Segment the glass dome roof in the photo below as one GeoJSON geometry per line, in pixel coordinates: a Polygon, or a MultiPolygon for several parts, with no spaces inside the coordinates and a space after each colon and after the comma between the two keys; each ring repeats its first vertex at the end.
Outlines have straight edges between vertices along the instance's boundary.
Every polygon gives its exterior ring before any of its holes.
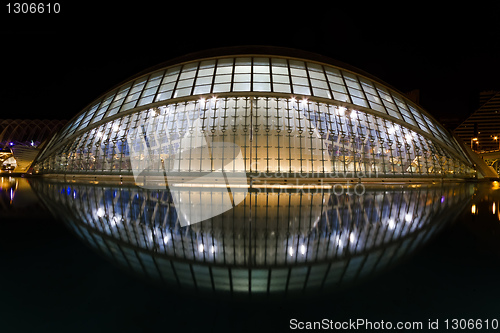
{"type": "MultiPolygon", "coordinates": [[[[397,142],[402,146],[412,143],[406,151],[427,151],[429,156],[434,155],[444,156],[448,164],[459,164],[460,174],[468,174],[471,163],[452,135],[424,110],[401,93],[367,74],[327,63],[300,58],[262,54],[242,54],[209,57],[172,63],[139,75],[123,83],[96,99],[68,123],[65,127],[49,144],[39,159],[40,162],[58,152],[68,152],[68,143],[79,139],[86,132],[94,137],[105,130],[111,133],[101,140],[110,139],[113,128],[122,130],[122,118],[136,114],[161,113],[169,113],[173,106],[185,105],[185,112],[193,112],[207,101],[212,99],[211,108],[234,108],[234,101],[243,96],[261,100],[262,108],[266,108],[263,98],[272,99],[278,101],[267,108],[286,108],[285,104],[296,110],[295,121],[303,116],[321,130],[314,135],[316,139],[325,137],[320,124],[324,119],[321,115],[323,109],[329,109],[325,114],[345,115],[360,122],[357,128],[358,135],[367,143],[371,135],[381,138],[377,131],[385,131],[385,139],[378,140],[381,144],[397,142]],[[370,122],[379,128],[362,125],[370,122]],[[309,116],[313,113],[317,115],[314,121],[309,116]]],[[[351,137],[356,134],[347,128],[350,124],[341,121],[336,124],[339,132],[351,137]]],[[[421,158],[417,155],[411,157],[410,164],[421,158]]],[[[131,129],[128,125],[123,131],[122,136],[131,129]]],[[[457,172],[456,167],[442,172],[457,172]]],[[[280,114],[276,117],[279,126],[280,114]]],[[[310,145],[307,149],[317,149],[310,145]]],[[[398,151],[398,156],[406,153],[398,151]]]]}

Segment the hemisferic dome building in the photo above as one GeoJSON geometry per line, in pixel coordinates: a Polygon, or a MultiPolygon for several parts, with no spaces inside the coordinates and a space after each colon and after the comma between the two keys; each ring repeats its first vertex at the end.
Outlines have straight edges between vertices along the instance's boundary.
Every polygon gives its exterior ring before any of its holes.
{"type": "Polygon", "coordinates": [[[184,175],[223,170],[225,175],[244,173],[247,177],[271,179],[276,178],[319,179],[352,178],[469,178],[474,176],[472,164],[453,136],[422,108],[388,85],[364,72],[316,55],[282,56],[284,50],[261,48],[249,53],[238,54],[239,49],[229,49],[225,55],[192,55],[166,63],[134,77],[99,97],[76,116],[56,135],[38,159],[38,171],[47,174],[137,175],[144,171],[184,175]]]}
{"type": "Polygon", "coordinates": [[[91,103],[54,136],[37,159],[36,170],[45,177],[33,186],[49,209],[60,218],[87,244],[123,268],[177,290],[229,295],[274,295],[332,290],[377,272],[413,252],[456,217],[472,196],[471,186],[461,179],[476,177],[472,164],[454,137],[429,114],[402,94],[369,74],[320,56],[273,48],[236,48],[189,55],[158,66],[137,75],[107,92],[91,103]],[[362,184],[367,186],[353,195],[352,188],[362,184]],[[448,177],[450,182],[434,182],[448,177]]]}

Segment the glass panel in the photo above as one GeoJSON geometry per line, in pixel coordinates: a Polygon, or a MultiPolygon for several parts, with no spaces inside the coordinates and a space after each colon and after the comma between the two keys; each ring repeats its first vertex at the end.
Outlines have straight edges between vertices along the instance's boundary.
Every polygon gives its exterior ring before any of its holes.
{"type": "Polygon", "coordinates": [[[271,85],[270,83],[258,82],[254,82],[253,85],[253,91],[271,92],[271,85]]]}
{"type": "Polygon", "coordinates": [[[203,94],[210,93],[211,85],[204,85],[202,86],[196,86],[194,89],[194,94],[203,94]]]}
{"type": "Polygon", "coordinates": [[[281,75],[279,75],[273,74],[273,83],[284,83],[288,84],[290,83],[290,79],[289,76],[281,75]]]}
{"type": "Polygon", "coordinates": [[[307,73],[306,73],[305,69],[299,69],[291,67],[290,69],[291,75],[305,77],[307,77],[307,73]]]}
{"type": "Polygon", "coordinates": [[[292,76],[292,82],[294,85],[297,84],[307,86],[309,85],[309,82],[307,78],[305,77],[300,77],[292,76]]]}
{"type": "Polygon", "coordinates": [[[255,74],[254,72],[253,77],[253,81],[256,82],[270,82],[270,75],[268,74],[255,74]]]}
{"type": "Polygon", "coordinates": [[[250,82],[246,82],[242,83],[234,83],[233,86],[233,91],[250,91],[250,82]]]}
{"type": "Polygon", "coordinates": [[[220,83],[231,82],[231,75],[217,75],[215,78],[215,83],[220,83]]]}
{"type": "Polygon", "coordinates": [[[215,93],[222,92],[229,92],[231,88],[231,84],[229,83],[226,83],[222,84],[215,84],[213,88],[213,92],[215,93]]]}
{"type": "Polygon", "coordinates": [[[293,85],[293,90],[295,94],[310,95],[311,95],[310,88],[306,86],[293,85]]]}
{"type": "Polygon", "coordinates": [[[219,76],[217,75],[227,74],[231,74],[233,70],[233,67],[219,67],[218,65],[216,75],[219,76]]]}
{"type": "Polygon", "coordinates": [[[331,98],[331,94],[330,94],[329,90],[321,89],[313,87],[312,89],[313,91],[313,95],[319,97],[327,98],[331,98]]]}
{"type": "Polygon", "coordinates": [[[249,83],[251,80],[251,74],[234,74],[234,82],[244,82],[249,83]]]}
{"type": "Polygon", "coordinates": [[[287,84],[277,83],[273,82],[273,90],[274,92],[291,93],[291,89],[289,84],[287,84]]]}

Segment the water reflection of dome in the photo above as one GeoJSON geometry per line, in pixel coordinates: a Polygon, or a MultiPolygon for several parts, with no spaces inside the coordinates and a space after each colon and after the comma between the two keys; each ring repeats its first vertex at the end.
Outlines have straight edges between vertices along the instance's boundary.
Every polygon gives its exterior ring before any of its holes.
{"type": "MultiPolygon", "coordinates": [[[[236,295],[260,294],[265,295],[334,289],[341,285],[369,276],[408,255],[427,241],[450,220],[454,218],[471,198],[472,186],[465,184],[368,187],[363,195],[334,195],[324,192],[311,193],[283,191],[278,193],[252,192],[234,209],[192,226],[180,227],[169,191],[148,190],[130,186],[86,185],[40,181],[34,183],[34,187],[51,210],[63,218],[79,237],[96,250],[128,270],[163,284],[184,289],[236,295]]],[[[212,189],[190,189],[191,195],[219,195],[212,189]]]]}

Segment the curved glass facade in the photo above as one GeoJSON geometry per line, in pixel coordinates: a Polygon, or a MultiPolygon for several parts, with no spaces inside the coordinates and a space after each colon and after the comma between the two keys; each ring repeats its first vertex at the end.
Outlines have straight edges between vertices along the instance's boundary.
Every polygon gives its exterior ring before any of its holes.
{"type": "MultiPolygon", "coordinates": [[[[240,148],[244,163],[227,167],[227,172],[305,174],[317,174],[321,177],[335,176],[372,177],[472,177],[474,172],[470,162],[452,136],[428,114],[401,94],[382,84],[360,74],[327,64],[288,57],[250,56],[218,57],[182,63],[157,70],[129,81],[99,98],[72,120],[49,144],[38,160],[39,171],[46,173],[108,173],[131,174],[144,157],[130,152],[145,151],[156,156],[157,161],[169,161],[168,170],[180,172],[209,172],[216,158],[225,160],[225,156],[200,156],[201,152],[191,152],[189,157],[175,158],[193,142],[201,138],[210,142],[231,143],[240,148]],[[148,145],[131,141],[131,133],[142,131],[144,127],[150,138],[148,145]]],[[[160,166],[148,165],[151,170],[159,170],[160,166]]]]}
{"type": "MultiPolygon", "coordinates": [[[[49,209],[64,220],[75,233],[91,247],[125,269],[165,285],[187,290],[236,295],[314,292],[336,288],[371,275],[397,262],[424,244],[449,221],[456,217],[471,198],[474,190],[472,185],[465,183],[452,183],[441,185],[401,185],[369,187],[362,193],[345,192],[341,194],[318,191],[255,191],[246,196],[241,204],[231,210],[200,223],[184,228],[180,226],[171,193],[167,190],[151,190],[130,186],[75,184],[41,181],[34,181],[33,186],[49,209]]],[[[223,192],[212,189],[190,190],[192,196],[199,196],[198,205],[209,207],[218,201],[223,192]]]]}

